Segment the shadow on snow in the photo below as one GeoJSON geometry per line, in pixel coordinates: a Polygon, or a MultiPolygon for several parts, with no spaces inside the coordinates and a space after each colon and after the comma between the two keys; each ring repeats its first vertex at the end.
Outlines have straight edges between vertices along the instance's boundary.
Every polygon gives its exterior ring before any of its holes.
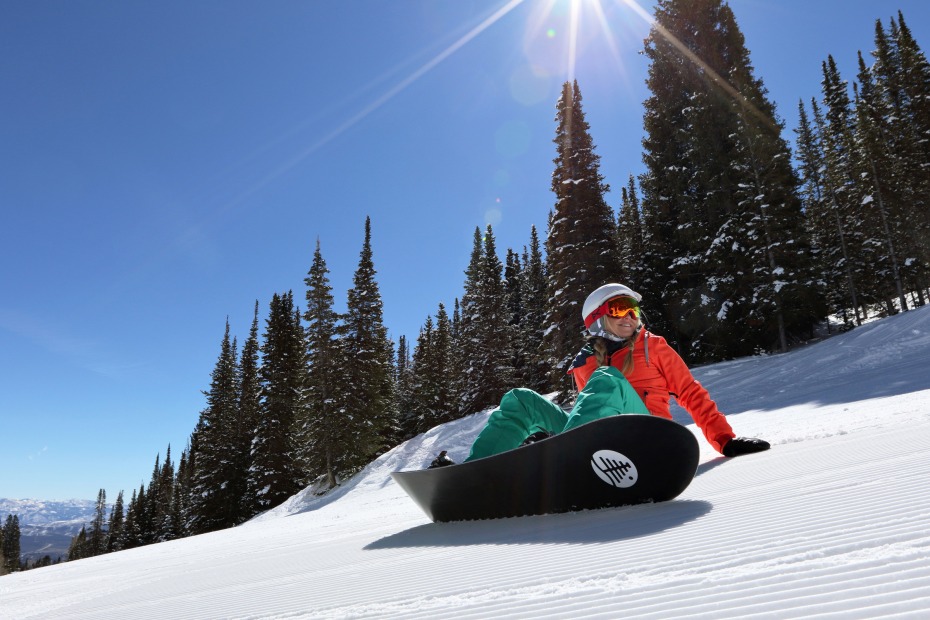
{"type": "Polygon", "coordinates": [[[497,545],[566,544],[595,544],[632,539],[661,532],[700,518],[712,510],[710,502],[694,500],[674,500],[666,502],[561,514],[518,517],[503,519],[428,524],[415,527],[380,539],[365,546],[366,550],[420,547],[444,547],[489,544],[497,545]]]}

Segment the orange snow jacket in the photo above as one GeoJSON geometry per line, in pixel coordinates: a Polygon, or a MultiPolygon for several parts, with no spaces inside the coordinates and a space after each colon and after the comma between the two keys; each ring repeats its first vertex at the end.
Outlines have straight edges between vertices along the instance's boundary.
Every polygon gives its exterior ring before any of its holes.
{"type": "MultiPolygon", "coordinates": [[[[672,419],[670,408],[670,396],[675,396],[677,402],[690,414],[710,444],[720,453],[728,441],[735,436],[728,422],[706,390],[693,376],[683,360],[664,338],[642,329],[634,343],[633,356],[633,368],[626,377],[652,415],[672,419]]],[[[568,372],[573,375],[577,389],[582,390],[599,363],[590,344],[585,346],[577,356],[568,372]]],[[[627,346],[623,346],[609,354],[608,364],[621,370],[628,351],[627,346]]]]}

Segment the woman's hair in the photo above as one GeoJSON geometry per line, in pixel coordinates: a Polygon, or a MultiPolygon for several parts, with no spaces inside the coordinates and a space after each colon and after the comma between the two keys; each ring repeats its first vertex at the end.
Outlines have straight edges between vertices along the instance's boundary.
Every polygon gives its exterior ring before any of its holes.
{"type": "MultiPolygon", "coordinates": [[[[594,337],[592,340],[592,345],[597,362],[599,367],[609,365],[608,342],[604,337],[594,337]]],[[[634,364],[633,359],[633,350],[636,338],[639,332],[639,327],[627,342],[625,347],[626,353],[623,363],[620,369],[625,376],[631,372],[634,364]]]]}

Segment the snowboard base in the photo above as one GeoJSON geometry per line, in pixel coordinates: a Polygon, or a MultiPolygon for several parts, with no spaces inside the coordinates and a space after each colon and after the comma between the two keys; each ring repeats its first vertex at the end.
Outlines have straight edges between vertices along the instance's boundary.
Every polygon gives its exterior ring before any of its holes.
{"type": "Polygon", "coordinates": [[[600,419],[538,442],[486,458],[434,469],[393,472],[392,477],[432,520],[438,522],[498,518],[566,512],[671,500],[685,490],[695,475],[699,458],[699,448],[696,438],[689,430],[670,420],[647,415],[627,414],[600,419]]]}

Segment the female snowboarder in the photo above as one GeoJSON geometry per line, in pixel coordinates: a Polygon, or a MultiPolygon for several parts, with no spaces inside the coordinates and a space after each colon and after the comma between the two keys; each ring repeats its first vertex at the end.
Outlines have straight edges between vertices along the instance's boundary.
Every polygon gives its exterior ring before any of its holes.
{"type": "MultiPolygon", "coordinates": [[[[693,376],[684,361],[663,338],[645,329],[639,304],[642,296],[623,284],[611,283],[598,288],[588,296],[583,306],[582,315],[589,338],[567,372],[573,376],[579,395],[571,412],[567,414],[558,406],[532,390],[519,388],[505,394],[499,407],[492,412],[485,427],[474,441],[467,461],[490,456],[603,417],[627,413],[646,414],[672,419],[669,402],[671,395],[689,413],[712,447],[729,457],[767,450],[770,444],[760,439],[736,437],[729,424],[705,389],[693,376]]],[[[430,467],[453,464],[444,451],[433,462],[430,467]]]]}

